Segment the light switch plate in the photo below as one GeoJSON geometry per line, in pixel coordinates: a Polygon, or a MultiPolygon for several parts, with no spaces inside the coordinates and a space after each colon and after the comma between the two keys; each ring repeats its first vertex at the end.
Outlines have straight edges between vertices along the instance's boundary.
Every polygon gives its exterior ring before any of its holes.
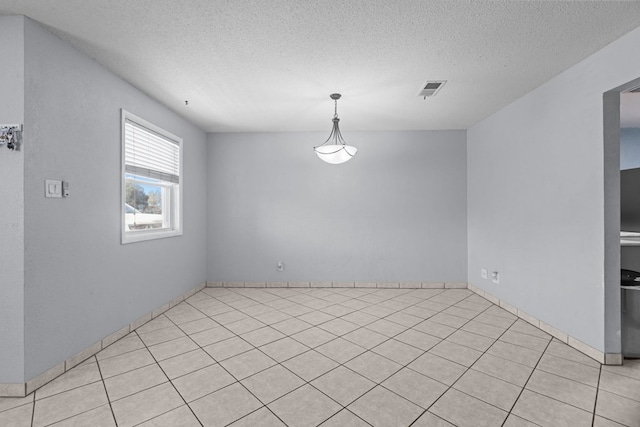
{"type": "Polygon", "coordinates": [[[45,198],[62,198],[62,181],[56,180],[45,180],[45,198]]]}

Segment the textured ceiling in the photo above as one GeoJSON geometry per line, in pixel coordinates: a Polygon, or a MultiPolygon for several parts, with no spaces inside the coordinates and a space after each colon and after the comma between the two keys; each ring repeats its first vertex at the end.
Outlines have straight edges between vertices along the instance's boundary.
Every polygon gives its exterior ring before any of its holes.
{"type": "Polygon", "coordinates": [[[334,107],[328,95],[333,92],[343,93],[339,106],[342,130],[375,130],[466,129],[616,39],[640,25],[640,1],[446,1],[392,0],[83,0],[0,0],[0,14],[23,14],[39,22],[135,86],[208,131],[329,131],[334,107]],[[424,100],[415,95],[427,79],[449,80],[437,96],[424,100]]]}

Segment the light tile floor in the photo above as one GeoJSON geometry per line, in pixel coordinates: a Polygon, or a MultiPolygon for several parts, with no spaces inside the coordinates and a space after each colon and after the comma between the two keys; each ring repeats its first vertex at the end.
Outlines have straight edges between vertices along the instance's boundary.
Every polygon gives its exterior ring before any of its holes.
{"type": "Polygon", "coordinates": [[[640,361],[626,361],[623,367],[603,366],[466,289],[437,290],[417,289],[231,289],[207,288],[161,315],[25,398],[0,398],[0,426],[286,426],[415,426],[598,426],[640,426],[640,361]]]}

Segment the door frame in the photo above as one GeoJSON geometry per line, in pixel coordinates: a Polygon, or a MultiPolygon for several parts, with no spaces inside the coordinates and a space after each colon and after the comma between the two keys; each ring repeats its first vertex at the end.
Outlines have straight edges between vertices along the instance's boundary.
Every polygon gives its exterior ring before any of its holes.
{"type": "Polygon", "coordinates": [[[604,172],[604,237],[604,315],[605,323],[604,327],[605,363],[610,364],[622,364],[621,343],[621,303],[620,280],[620,155],[620,98],[621,94],[640,87],[640,78],[639,78],[603,93],[603,150],[604,172]]]}

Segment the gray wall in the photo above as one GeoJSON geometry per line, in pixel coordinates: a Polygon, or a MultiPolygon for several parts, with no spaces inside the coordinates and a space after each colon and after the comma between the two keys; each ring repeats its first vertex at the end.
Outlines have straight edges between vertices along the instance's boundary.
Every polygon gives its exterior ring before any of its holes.
{"type": "MultiPolygon", "coordinates": [[[[605,288],[605,256],[619,260],[619,246],[605,246],[605,203],[620,203],[605,193],[605,173],[608,178],[608,192],[618,172],[618,155],[605,155],[603,144],[603,93],[638,77],[640,73],[640,57],[632,55],[640,42],[640,30],[635,30],[468,130],[468,207],[469,281],[479,287],[600,350],[616,353],[620,351],[619,330],[619,276],[608,274],[605,288]],[[501,284],[479,278],[482,267],[501,271],[501,284]]],[[[615,218],[607,218],[614,226],[615,218]]]]}
{"type": "MultiPolygon", "coordinates": [[[[3,145],[0,149],[0,308],[0,383],[24,383],[24,222],[23,218],[24,210],[23,184],[24,168],[24,152],[9,150],[3,145]]],[[[0,16],[0,40],[2,40],[2,56],[8,60],[10,65],[0,66],[0,93],[2,97],[0,104],[0,124],[22,124],[24,119],[24,18],[15,16],[0,16]]]]}
{"type": "Polygon", "coordinates": [[[625,170],[635,168],[640,168],[640,128],[620,128],[620,169],[625,170]]]}
{"type": "Polygon", "coordinates": [[[25,29],[25,172],[25,323],[26,379],[31,378],[206,280],[206,134],[196,127],[118,78],[32,21],[27,19],[25,29]],[[124,245],[120,245],[121,192],[120,139],[120,107],[125,109],[184,139],[184,236],[124,245]],[[43,188],[45,178],[70,181],[71,197],[63,199],[44,199],[43,188]]]}
{"type": "Polygon", "coordinates": [[[208,198],[209,202],[208,277],[210,281],[443,281],[466,281],[466,131],[422,131],[418,132],[345,132],[346,140],[360,149],[357,156],[345,165],[329,165],[318,159],[311,148],[327,139],[326,133],[268,133],[210,134],[208,149],[208,198]],[[275,264],[284,261],[285,270],[277,273],[275,264]]]}

